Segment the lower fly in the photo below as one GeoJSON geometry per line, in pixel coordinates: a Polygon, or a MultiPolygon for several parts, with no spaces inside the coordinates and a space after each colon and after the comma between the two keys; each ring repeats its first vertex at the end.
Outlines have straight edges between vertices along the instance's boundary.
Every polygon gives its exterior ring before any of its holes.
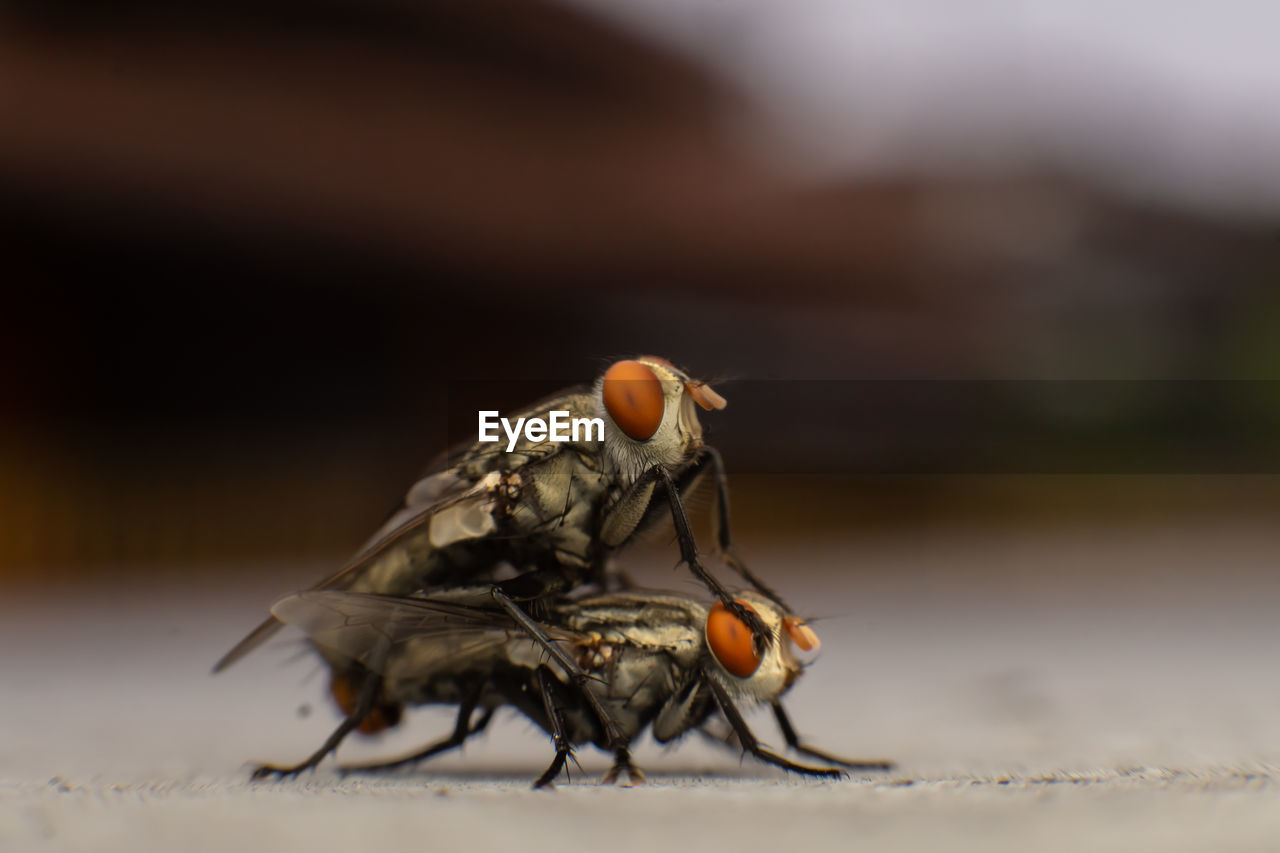
{"type": "Polygon", "coordinates": [[[670,743],[695,730],[785,770],[815,777],[841,777],[849,770],[888,770],[888,760],[846,760],[802,742],[782,705],[782,698],[806,667],[805,657],[816,653],[819,643],[813,628],[764,596],[743,592],[735,601],[758,616],[774,639],[761,651],[748,626],[720,601],[709,607],[683,596],[649,593],[601,595],[550,605],[539,627],[568,662],[549,653],[506,611],[491,606],[484,590],[460,589],[423,598],[331,591],[306,591],[280,600],[271,610],[278,620],[301,628],[335,669],[335,693],[349,716],[313,759],[332,752],[350,730],[398,717],[403,707],[434,704],[458,707],[453,733],[407,756],[375,764],[342,767],[342,771],[381,771],[419,762],[455,748],[486,729],[497,710],[512,706],[551,735],[555,756],[534,787],[550,786],[572,757],[575,745],[590,744],[613,751],[613,764],[604,781],[644,779],[626,745],[648,728],[658,743],[670,743]],[[823,765],[800,764],[763,746],[744,720],[743,707],[768,703],[789,749],[823,765]],[[372,674],[347,684],[362,684],[358,695],[342,682],[344,672],[372,674]],[[571,677],[576,670],[588,674],[585,682],[571,677]]]}

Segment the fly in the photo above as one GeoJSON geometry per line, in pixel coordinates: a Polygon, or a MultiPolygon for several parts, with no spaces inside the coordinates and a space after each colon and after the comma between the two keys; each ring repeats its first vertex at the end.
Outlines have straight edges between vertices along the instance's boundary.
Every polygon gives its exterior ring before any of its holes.
{"type": "MultiPolygon", "coordinates": [[[[804,670],[803,654],[816,652],[819,642],[812,628],[762,595],[745,591],[735,600],[760,618],[773,641],[760,653],[746,624],[719,602],[710,608],[682,596],[637,592],[600,595],[550,605],[543,621],[545,632],[591,679],[581,685],[503,610],[495,608],[483,590],[454,590],[431,598],[399,597],[332,591],[307,591],[282,599],[271,610],[280,621],[300,627],[331,662],[345,658],[380,675],[350,718],[360,722],[382,709],[434,704],[458,706],[453,734],[410,755],[378,764],[342,767],[343,772],[385,770],[416,763],[452,749],[484,730],[498,709],[513,706],[550,734],[556,754],[534,787],[549,785],[564,770],[575,746],[589,743],[613,752],[613,764],[603,781],[613,783],[624,773],[633,781],[644,780],[627,747],[610,742],[586,693],[591,693],[606,707],[628,743],[648,728],[658,743],[670,743],[695,730],[710,734],[713,723],[727,723],[732,741],[759,760],[798,774],[838,778],[848,770],[886,770],[891,762],[846,760],[805,744],[797,735],[780,700],[804,670]],[[793,761],[763,746],[743,719],[743,706],[770,704],[786,744],[795,752],[835,766],[811,766],[793,761]]],[[[336,748],[340,739],[329,739],[321,756],[336,748]]]]}
{"type": "MultiPolygon", "coordinates": [[[[546,418],[554,410],[575,418],[600,418],[604,425],[604,440],[553,441],[521,437],[510,453],[478,440],[451,461],[419,480],[409,491],[403,504],[347,565],[313,589],[401,596],[487,582],[493,600],[551,655],[555,651],[534,617],[544,605],[586,584],[605,589],[608,558],[670,510],[683,563],[715,594],[725,608],[750,628],[757,654],[766,652],[772,636],[756,612],[741,605],[701,563],[681,497],[702,475],[711,474],[716,488],[715,530],[718,550],[724,561],[764,595],[781,605],[779,597],[732,554],[726,482],[720,453],[704,442],[697,410],[724,409],[725,398],[660,357],[643,356],[615,363],[588,389],[569,390],[522,413],[524,418],[546,418]],[[499,581],[498,571],[506,565],[517,570],[517,577],[499,581]]],[[[282,626],[274,615],[253,631],[214,666],[219,672],[266,640],[282,626]]],[[[361,674],[355,669],[334,675],[352,681],[346,693],[360,696],[361,674]]],[[[616,732],[619,748],[626,748],[621,732],[616,732]]]]}

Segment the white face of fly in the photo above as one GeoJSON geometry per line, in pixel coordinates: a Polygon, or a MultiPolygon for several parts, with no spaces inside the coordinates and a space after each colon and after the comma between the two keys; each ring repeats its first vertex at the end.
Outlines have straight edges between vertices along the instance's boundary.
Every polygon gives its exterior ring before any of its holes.
{"type": "Polygon", "coordinates": [[[746,591],[737,597],[738,602],[758,613],[773,639],[762,655],[756,653],[750,629],[719,603],[710,609],[705,630],[705,637],[721,683],[735,699],[749,703],[767,702],[777,699],[791,686],[820,646],[816,633],[799,618],[781,611],[776,604],[763,596],[746,591]]]}
{"type": "Polygon", "coordinates": [[[707,385],[692,379],[664,359],[651,355],[614,363],[594,385],[596,413],[605,422],[605,458],[625,482],[632,482],[657,464],[671,470],[685,463],[701,444],[702,428],[697,415],[698,405],[708,410],[725,408],[725,400],[707,385]]]}

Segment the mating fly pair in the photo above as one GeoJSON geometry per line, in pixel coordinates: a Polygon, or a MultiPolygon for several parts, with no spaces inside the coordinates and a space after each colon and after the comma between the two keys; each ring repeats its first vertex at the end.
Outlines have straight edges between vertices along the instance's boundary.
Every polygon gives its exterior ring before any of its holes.
{"type": "MultiPolygon", "coordinates": [[[[549,636],[539,616],[563,595],[586,586],[607,587],[607,559],[670,511],[683,561],[750,632],[754,653],[763,656],[774,642],[774,635],[756,611],[741,604],[702,566],[681,497],[703,474],[712,476],[716,489],[716,537],[719,554],[758,591],[781,606],[778,596],[751,574],[731,552],[725,477],[719,454],[704,442],[696,408],[723,409],[724,399],[665,360],[652,356],[614,363],[590,389],[573,389],[536,406],[521,416],[546,420],[551,411],[566,411],[570,417],[600,417],[604,424],[604,440],[556,442],[523,437],[509,453],[478,441],[413,485],[404,503],[349,564],[314,589],[398,596],[416,594],[432,598],[441,591],[484,584],[492,606],[522,628],[557,665],[599,719],[603,740],[624,762],[630,737],[589,685],[593,678],[549,636]]],[[[401,707],[394,700],[371,706],[381,694],[381,674],[360,660],[319,647],[333,671],[332,692],[348,716],[321,749],[294,768],[260,767],[259,775],[296,773],[317,763],[353,728],[373,731],[397,721],[401,707]]],[[[282,625],[273,615],[215,665],[220,671],[272,635],[282,625]]]]}

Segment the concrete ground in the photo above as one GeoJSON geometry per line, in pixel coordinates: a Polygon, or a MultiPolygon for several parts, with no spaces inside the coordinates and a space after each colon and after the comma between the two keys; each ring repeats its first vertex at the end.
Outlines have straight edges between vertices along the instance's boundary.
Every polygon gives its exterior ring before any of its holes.
{"type": "MultiPolygon", "coordinates": [[[[546,737],[522,719],[507,716],[463,752],[393,777],[342,780],[329,767],[291,783],[249,783],[249,760],[295,761],[316,745],[336,722],[316,666],[290,635],[215,678],[208,667],[279,594],[318,578],[325,566],[264,567],[255,581],[228,586],[214,573],[187,569],[150,585],[98,586],[6,598],[0,611],[4,696],[0,706],[0,850],[361,850],[381,847],[478,850],[833,849],[926,850],[1280,850],[1280,682],[1277,678],[1280,531],[1263,521],[1036,529],[947,529],[793,548],[752,548],[753,565],[788,592],[798,610],[817,617],[823,655],[787,699],[793,718],[813,742],[844,754],[897,759],[897,770],[831,783],[796,779],[694,740],[664,750],[647,741],[637,752],[650,783],[633,789],[598,786],[607,757],[582,749],[584,773],[550,794],[527,788],[551,756],[546,737]]],[[[380,742],[352,742],[339,753],[347,759],[394,754],[445,732],[448,712],[417,711],[405,729],[380,742]]],[[[644,581],[698,594],[685,575],[651,554],[644,581]]],[[[750,717],[764,741],[782,744],[766,713],[750,717]]]]}

